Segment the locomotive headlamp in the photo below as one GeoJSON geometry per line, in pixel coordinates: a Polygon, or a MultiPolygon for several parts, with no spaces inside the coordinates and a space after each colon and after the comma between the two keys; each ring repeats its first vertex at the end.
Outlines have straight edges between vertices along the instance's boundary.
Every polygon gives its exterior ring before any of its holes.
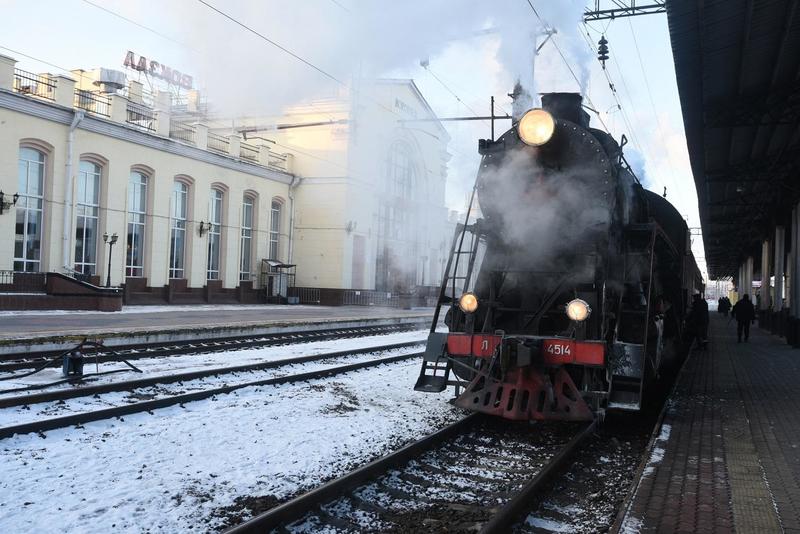
{"type": "Polygon", "coordinates": [[[460,298],[458,304],[460,309],[465,313],[473,313],[477,310],[478,306],[478,301],[476,296],[472,293],[467,292],[463,294],[460,298]]]}
{"type": "Polygon", "coordinates": [[[525,113],[525,114],[519,122],[517,127],[520,138],[527,144],[533,146],[540,146],[546,143],[552,138],[555,128],[555,121],[551,114],[542,109],[532,109],[525,113]]]}
{"type": "Polygon", "coordinates": [[[581,299],[574,299],[567,304],[566,311],[567,316],[572,320],[577,322],[581,322],[587,319],[591,313],[591,309],[587,302],[581,299]]]}

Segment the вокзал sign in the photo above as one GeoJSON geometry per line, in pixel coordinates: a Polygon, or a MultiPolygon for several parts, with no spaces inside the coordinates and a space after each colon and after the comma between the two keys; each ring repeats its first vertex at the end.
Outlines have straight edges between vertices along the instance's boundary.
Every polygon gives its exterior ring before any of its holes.
{"type": "Polygon", "coordinates": [[[146,57],[140,55],[137,62],[136,55],[133,51],[128,51],[124,61],[124,66],[142,72],[154,77],[164,80],[171,84],[179,86],[186,89],[192,89],[193,79],[190,75],[184,74],[179,71],[153,60],[148,61],[146,57]]]}

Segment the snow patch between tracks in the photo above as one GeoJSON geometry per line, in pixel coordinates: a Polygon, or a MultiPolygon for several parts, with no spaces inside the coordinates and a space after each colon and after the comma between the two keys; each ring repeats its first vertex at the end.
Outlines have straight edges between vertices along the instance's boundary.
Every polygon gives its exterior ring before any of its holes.
{"type": "Polygon", "coordinates": [[[412,390],[420,365],[414,360],[298,384],[247,388],[228,395],[145,413],[126,416],[123,420],[95,422],[78,429],[62,429],[48,432],[44,438],[32,434],[3,439],[0,455],[0,525],[5,532],[207,531],[220,527],[212,512],[233,503],[238,496],[269,495],[282,498],[320,483],[457,419],[461,414],[446,402],[449,394],[419,394],[412,390]]]}

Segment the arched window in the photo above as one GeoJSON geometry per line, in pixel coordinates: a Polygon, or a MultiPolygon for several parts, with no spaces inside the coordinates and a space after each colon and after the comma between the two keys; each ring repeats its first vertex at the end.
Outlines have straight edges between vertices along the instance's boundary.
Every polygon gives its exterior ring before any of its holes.
{"type": "Polygon", "coordinates": [[[126,277],[144,277],[145,219],[146,213],[148,178],[144,173],[135,170],[130,172],[128,188],[128,214],[126,264],[126,277]]]}
{"type": "Polygon", "coordinates": [[[223,205],[223,192],[218,189],[212,189],[209,204],[209,218],[210,226],[208,236],[208,255],[207,280],[216,280],[220,278],[220,260],[221,238],[222,213],[223,205]]]}
{"type": "Polygon", "coordinates": [[[171,224],[170,247],[170,259],[169,278],[184,278],[186,234],[188,211],[188,197],[189,187],[186,183],[176,180],[173,186],[171,201],[171,224]]]}
{"type": "Polygon", "coordinates": [[[279,260],[280,248],[280,234],[283,203],[279,198],[273,198],[271,205],[271,214],[269,238],[269,259],[275,260],[279,260]]]}
{"type": "Polygon", "coordinates": [[[100,182],[102,167],[93,161],[81,160],[79,167],[76,204],[77,212],[74,268],[76,272],[91,275],[96,274],[96,268],[98,240],[100,182]]]}
{"type": "Polygon", "coordinates": [[[43,197],[45,169],[45,153],[31,148],[21,147],[19,152],[18,173],[18,188],[19,198],[16,205],[16,218],[14,260],[13,267],[15,271],[34,272],[40,272],[43,213],[43,197]]]}
{"type": "Polygon", "coordinates": [[[245,194],[243,198],[242,210],[241,229],[240,248],[241,254],[239,279],[243,281],[251,280],[252,245],[253,223],[253,219],[255,199],[252,195],[245,194]]]}

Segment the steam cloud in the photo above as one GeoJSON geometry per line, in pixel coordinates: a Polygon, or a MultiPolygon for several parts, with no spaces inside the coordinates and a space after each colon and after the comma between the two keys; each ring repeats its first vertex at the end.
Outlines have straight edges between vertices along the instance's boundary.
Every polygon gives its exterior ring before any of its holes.
{"type": "MultiPolygon", "coordinates": [[[[552,50],[539,56],[535,84],[533,78],[535,39],[542,29],[526,0],[504,0],[500,2],[470,1],[461,2],[412,0],[405,2],[377,2],[366,0],[311,1],[297,2],[281,0],[271,2],[217,3],[219,7],[276,42],[282,44],[345,84],[356,78],[379,77],[395,69],[412,67],[420,60],[440,53],[455,40],[474,38],[476,33],[490,28],[489,39],[498,39],[497,58],[503,69],[499,73],[504,92],[510,91],[517,79],[533,96],[539,91],[576,90],[575,83],[557,55],[552,50]]],[[[184,33],[179,37],[199,53],[198,73],[217,109],[227,115],[279,114],[286,106],[306,99],[324,97],[341,90],[341,85],[203,6],[186,9],[177,3],[168,2],[163,7],[171,18],[182,21],[176,29],[184,33]]],[[[576,30],[583,8],[583,2],[576,0],[538,0],[534,5],[545,20],[558,30],[558,38],[585,90],[588,79],[590,55],[576,30]]],[[[477,69],[479,65],[464,65],[464,69],[477,69]]]]}
{"type": "MultiPolygon", "coordinates": [[[[542,41],[542,25],[526,0],[476,1],[411,0],[404,2],[377,2],[369,0],[326,0],[223,3],[211,0],[218,7],[326,72],[322,73],[279,50],[205,7],[186,10],[171,2],[162,6],[178,21],[182,40],[199,52],[200,64],[194,67],[215,110],[223,117],[279,116],[289,106],[314,99],[344,95],[348,87],[369,87],[360,81],[382,77],[394,71],[413,69],[422,58],[434,58],[461,40],[481,39],[482,47],[496,50],[495,64],[500,68],[488,69],[478,59],[462,68],[477,77],[494,77],[494,94],[510,93],[517,80],[538,105],[538,93],[556,91],[586,92],[589,77],[590,53],[577,30],[584,6],[583,0],[535,0],[534,5],[548,25],[557,29],[556,38],[580,83],[580,89],[550,42],[535,56],[536,45],[542,41]]],[[[580,203],[579,191],[565,189],[548,203],[536,202],[536,211],[507,213],[506,228],[525,229],[529,234],[517,236],[544,252],[545,240],[555,249],[567,241],[562,217],[580,203]]],[[[386,155],[382,140],[391,133],[373,124],[354,136],[360,153],[371,153],[378,162],[359,161],[352,173],[375,177],[386,155]]],[[[359,122],[392,120],[366,96],[359,99],[359,122]]],[[[455,172],[455,184],[469,188],[479,161],[476,153],[455,172]]],[[[424,236],[430,232],[424,225],[432,221],[417,220],[411,235],[424,236]]],[[[476,134],[471,138],[486,137],[485,125],[464,125],[476,134]]],[[[530,169],[517,169],[513,163],[505,172],[529,174],[530,169]]],[[[413,264],[394,266],[402,271],[413,268],[413,264]]],[[[438,243],[425,243],[425,247],[437,248],[438,243]]],[[[582,218],[591,214],[580,210],[582,218]]]]}
{"type": "Polygon", "coordinates": [[[503,240],[514,253],[506,261],[520,262],[519,268],[547,270],[562,270],[564,261],[570,269],[577,257],[594,251],[595,244],[607,233],[610,222],[609,197],[603,197],[602,179],[594,169],[586,169],[569,161],[557,172],[543,170],[525,149],[511,152],[499,167],[484,174],[481,179],[485,185],[480,194],[481,206],[485,215],[499,224],[503,240]]]}

